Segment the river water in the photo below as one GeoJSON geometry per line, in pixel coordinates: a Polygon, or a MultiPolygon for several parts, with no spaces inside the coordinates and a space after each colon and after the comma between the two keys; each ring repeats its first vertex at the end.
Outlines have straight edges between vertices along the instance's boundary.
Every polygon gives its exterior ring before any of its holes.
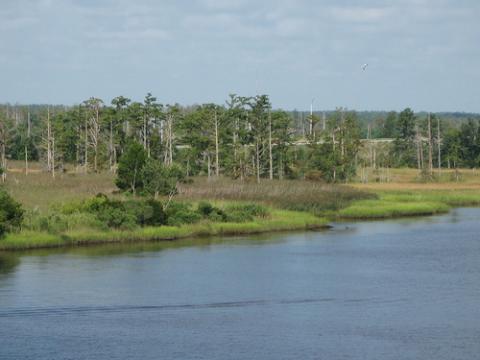
{"type": "Polygon", "coordinates": [[[331,231],[278,234],[265,236],[194,240],[136,245],[120,245],[0,255],[0,359],[250,359],[479,359],[480,352],[480,209],[457,209],[447,215],[420,219],[336,224],[331,231]]]}

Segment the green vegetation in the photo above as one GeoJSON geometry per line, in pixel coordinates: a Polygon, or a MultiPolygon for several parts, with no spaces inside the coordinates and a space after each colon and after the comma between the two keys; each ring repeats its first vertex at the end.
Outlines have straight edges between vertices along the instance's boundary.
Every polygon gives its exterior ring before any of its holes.
{"type": "Polygon", "coordinates": [[[278,208],[299,211],[307,211],[321,216],[325,211],[335,211],[344,208],[354,201],[368,199],[376,199],[376,195],[370,192],[360,190],[347,186],[326,184],[321,182],[284,180],[263,181],[259,183],[249,182],[241,182],[225,179],[210,181],[203,179],[197,179],[192,184],[179,184],[179,194],[177,198],[187,200],[191,199],[200,200],[205,199],[225,201],[237,201],[263,203],[278,208]]]}
{"type": "Polygon", "coordinates": [[[141,227],[131,230],[99,230],[93,229],[71,230],[58,234],[26,231],[10,234],[0,242],[0,250],[15,250],[50,247],[71,246],[105,243],[150,241],[171,240],[190,237],[224,235],[252,234],[264,232],[292,230],[303,230],[323,228],[327,228],[327,219],[317,217],[309,213],[280,210],[269,210],[269,217],[257,217],[253,220],[240,223],[236,222],[212,222],[208,220],[202,220],[196,223],[177,226],[141,227]]]}
{"type": "Polygon", "coordinates": [[[432,202],[412,202],[376,200],[368,200],[355,203],[348,207],[339,211],[338,216],[343,219],[370,219],[390,218],[406,216],[434,215],[434,214],[446,212],[450,209],[448,205],[442,203],[432,202]]]}
{"type": "Polygon", "coordinates": [[[0,238],[3,237],[6,233],[17,230],[20,228],[23,218],[24,212],[20,204],[13,199],[4,189],[0,188],[0,238]]]}
{"type": "Polygon", "coordinates": [[[436,191],[429,190],[401,191],[382,191],[378,192],[379,200],[364,200],[356,202],[349,206],[339,211],[335,216],[345,219],[352,219],[389,218],[405,216],[432,215],[446,212],[452,207],[457,206],[480,206],[480,192],[469,190],[454,191],[450,190],[436,191]]]}

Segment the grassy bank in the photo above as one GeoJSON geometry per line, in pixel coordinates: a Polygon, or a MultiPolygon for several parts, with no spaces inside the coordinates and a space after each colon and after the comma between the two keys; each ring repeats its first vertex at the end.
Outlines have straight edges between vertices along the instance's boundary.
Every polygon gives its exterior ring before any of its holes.
{"type": "Polygon", "coordinates": [[[341,219],[381,219],[408,216],[418,216],[433,215],[447,212],[453,207],[480,206],[480,192],[476,190],[455,189],[443,190],[417,189],[413,191],[405,191],[393,190],[387,191],[382,189],[375,191],[379,199],[374,200],[365,200],[357,201],[346,207],[338,211],[335,216],[341,219]]]}
{"type": "Polygon", "coordinates": [[[452,207],[469,206],[480,206],[480,185],[479,172],[465,171],[464,182],[452,182],[419,183],[415,178],[416,170],[393,169],[392,178],[397,182],[341,185],[335,185],[299,180],[265,180],[260,183],[235,181],[223,178],[215,179],[196,178],[192,184],[181,184],[176,201],[184,202],[196,207],[199,201],[208,200],[221,209],[245,203],[258,204],[268,207],[269,216],[256,218],[246,221],[234,220],[218,221],[212,218],[205,218],[198,222],[178,225],[144,226],[121,230],[116,228],[99,228],[97,215],[74,212],[68,213],[58,212],[63,207],[103,192],[113,199],[126,201],[133,200],[115,192],[113,173],[89,174],[61,173],[54,179],[39,170],[26,175],[20,172],[10,173],[6,187],[11,194],[23,204],[28,213],[23,231],[9,234],[6,238],[0,240],[0,250],[10,250],[87,245],[91,244],[169,240],[206,236],[250,234],[277,231],[313,229],[327,227],[328,221],[359,219],[383,219],[407,216],[421,216],[445,213],[452,207]]]}
{"type": "Polygon", "coordinates": [[[72,230],[59,234],[26,231],[10,234],[0,241],[0,250],[21,250],[52,247],[88,245],[94,244],[128,242],[155,241],[205,236],[252,234],[277,231],[319,229],[328,227],[328,220],[306,212],[302,212],[272,209],[269,217],[243,223],[221,222],[213,222],[205,221],[193,224],[188,224],[176,226],[144,227],[129,231],[115,230],[102,231],[98,230],[72,230]]]}

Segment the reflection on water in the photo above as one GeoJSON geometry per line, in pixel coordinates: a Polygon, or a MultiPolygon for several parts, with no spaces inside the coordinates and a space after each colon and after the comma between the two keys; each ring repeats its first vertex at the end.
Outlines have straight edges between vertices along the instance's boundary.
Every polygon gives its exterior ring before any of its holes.
{"type": "Polygon", "coordinates": [[[7,253],[4,254],[0,253],[0,276],[3,274],[7,274],[12,271],[13,271],[16,266],[20,263],[20,260],[18,255],[7,253]]]}
{"type": "Polygon", "coordinates": [[[0,359],[199,359],[399,359],[474,359],[480,351],[480,237],[480,209],[458,209],[447,215],[417,219],[405,219],[377,222],[339,223],[330,231],[279,234],[245,237],[196,239],[167,242],[120,244],[0,254],[0,359]]]}

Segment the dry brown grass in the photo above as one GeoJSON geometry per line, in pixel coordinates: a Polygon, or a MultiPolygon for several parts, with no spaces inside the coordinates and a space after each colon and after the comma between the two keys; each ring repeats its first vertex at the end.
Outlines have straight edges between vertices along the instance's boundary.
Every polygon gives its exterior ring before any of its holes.
{"type": "Polygon", "coordinates": [[[436,169],[434,173],[437,180],[429,182],[422,182],[419,178],[419,173],[417,169],[403,169],[389,169],[390,182],[380,182],[358,183],[352,184],[355,188],[370,191],[380,190],[381,191],[399,191],[403,190],[407,191],[422,190],[480,190],[480,171],[477,169],[459,169],[460,180],[455,182],[455,171],[450,169],[441,169],[440,175],[436,169]]]}
{"type": "Polygon", "coordinates": [[[226,201],[258,201],[281,208],[296,210],[305,210],[319,212],[326,210],[336,210],[355,200],[370,198],[374,195],[348,187],[301,180],[264,180],[259,183],[253,182],[241,182],[224,178],[214,179],[197,178],[192,184],[182,184],[179,189],[179,197],[186,200],[206,199],[226,201]]]}
{"type": "Polygon", "coordinates": [[[55,178],[46,172],[38,171],[27,175],[23,172],[11,171],[9,169],[6,187],[13,197],[22,203],[28,209],[33,209],[46,210],[53,204],[70,202],[69,201],[81,199],[101,193],[112,194],[116,188],[114,184],[114,176],[110,173],[86,174],[64,173],[58,173],[55,178]]]}

